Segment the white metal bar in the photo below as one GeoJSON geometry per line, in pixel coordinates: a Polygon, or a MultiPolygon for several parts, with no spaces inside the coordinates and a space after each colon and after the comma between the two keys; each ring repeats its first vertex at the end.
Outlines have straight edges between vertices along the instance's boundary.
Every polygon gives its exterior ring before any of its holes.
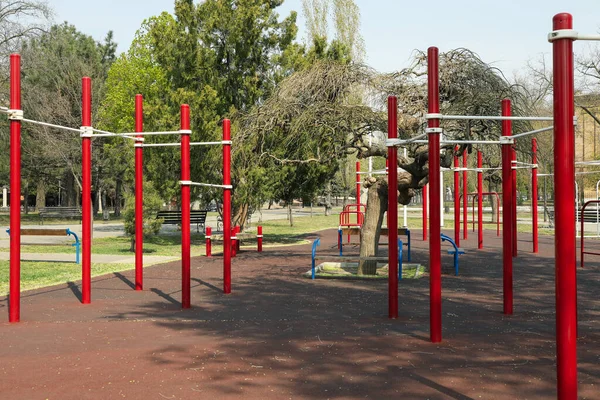
{"type": "Polygon", "coordinates": [[[142,136],[163,135],[180,135],[184,133],[190,133],[187,131],[158,131],[154,132],[133,132],[121,133],[117,135],[130,136],[142,136]]]}
{"type": "Polygon", "coordinates": [[[177,147],[181,146],[181,143],[164,143],[146,144],[145,143],[140,146],[141,147],[177,147]]]}
{"type": "Polygon", "coordinates": [[[530,131],[514,135],[510,136],[513,138],[517,138],[529,135],[550,131],[554,129],[554,126],[550,126],[550,127],[543,128],[530,131]]]}
{"type": "Polygon", "coordinates": [[[480,120],[503,121],[507,120],[514,121],[552,121],[555,119],[552,117],[532,117],[510,116],[470,116],[454,115],[432,114],[426,114],[426,119],[456,120],[480,120]]]}
{"type": "Polygon", "coordinates": [[[189,184],[193,186],[211,187],[227,189],[231,189],[234,187],[231,185],[224,185],[212,184],[202,183],[190,182],[189,184]]]}
{"type": "Polygon", "coordinates": [[[451,140],[447,140],[441,141],[441,144],[502,144],[502,142],[498,140],[497,141],[481,140],[455,140],[449,139],[451,140]]]}
{"type": "Polygon", "coordinates": [[[54,124],[37,121],[23,118],[22,121],[32,123],[32,124],[44,126],[74,132],[81,133],[81,130],[78,128],[72,128],[54,124]]]}
{"type": "Polygon", "coordinates": [[[222,141],[216,141],[214,142],[191,142],[190,145],[193,146],[201,146],[216,145],[220,145],[227,144],[222,141]]]}

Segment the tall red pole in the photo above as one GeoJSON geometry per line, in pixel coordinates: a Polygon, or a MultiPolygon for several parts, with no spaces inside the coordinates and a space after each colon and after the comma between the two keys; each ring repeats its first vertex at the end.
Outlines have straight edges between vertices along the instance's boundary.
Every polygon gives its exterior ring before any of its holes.
{"type": "MultiPolygon", "coordinates": [[[[360,161],[356,161],[356,196],[357,204],[361,204],[361,177],[360,175],[361,165],[360,161]]],[[[357,211],[360,212],[360,206],[357,206],[357,211]]]]}
{"type": "Polygon", "coordinates": [[[186,309],[191,307],[191,265],[190,244],[191,240],[190,223],[190,209],[191,205],[190,192],[190,168],[191,164],[190,155],[190,106],[184,103],[181,107],[181,123],[180,127],[181,133],[181,218],[182,222],[181,231],[182,259],[182,308],[186,309]]]}
{"type": "MultiPolygon", "coordinates": [[[[21,190],[21,121],[18,119],[10,119],[10,233],[10,257],[9,322],[20,322],[20,317],[20,232],[21,220],[20,216],[21,190]]],[[[10,106],[11,110],[21,110],[21,80],[20,71],[21,59],[19,54],[11,54],[10,59],[10,106]]]]}
{"type": "Polygon", "coordinates": [[[478,249],[483,249],[483,189],[482,152],[478,150],[477,153],[477,165],[478,170],[477,172],[478,200],[478,249]]]}
{"type": "MultiPolygon", "coordinates": [[[[503,245],[503,310],[504,314],[511,315],[513,312],[513,267],[512,252],[513,244],[512,237],[513,231],[512,227],[513,219],[512,215],[513,211],[512,200],[512,143],[502,144],[502,203],[503,211],[502,215],[503,237],[502,241],[503,245]]],[[[505,119],[502,123],[502,135],[505,137],[512,135],[512,121],[505,119]]],[[[502,102],[502,116],[511,116],[511,101],[505,98],[502,102]]]]}
{"type": "MultiPolygon", "coordinates": [[[[440,181],[440,127],[439,119],[428,119],[429,181],[431,197],[429,202],[430,224],[429,254],[430,288],[430,340],[434,343],[441,342],[442,338],[441,280],[441,252],[440,181]]],[[[431,46],[428,50],[428,113],[435,114],[440,112],[439,101],[439,83],[438,48],[431,46]]]]}
{"type": "MultiPolygon", "coordinates": [[[[139,291],[143,290],[143,212],[143,149],[141,145],[143,144],[143,136],[137,135],[135,143],[135,217],[135,290],[139,291]]],[[[143,132],[143,96],[139,94],[135,96],[135,132],[143,132]]]]}
{"type": "MultiPolygon", "coordinates": [[[[466,169],[463,172],[463,238],[465,241],[468,237],[468,175],[466,169]]],[[[463,151],[463,168],[467,169],[468,161],[468,155],[467,151],[463,151]]]]}
{"type": "MultiPolygon", "coordinates": [[[[554,112],[554,163],[555,173],[554,177],[555,197],[555,249],[556,305],[557,378],[558,400],[577,400],[577,364],[576,343],[577,335],[576,306],[577,284],[576,280],[575,211],[574,187],[575,175],[574,159],[575,155],[574,145],[575,141],[573,124],[574,108],[574,77],[573,40],[568,38],[553,40],[553,64],[554,112]]],[[[573,30],[572,16],[566,12],[553,16],[553,30],[573,30]]]]}
{"type": "MultiPolygon", "coordinates": [[[[92,181],[91,166],[91,138],[92,132],[86,132],[82,134],[82,196],[81,200],[82,204],[82,304],[89,304],[91,301],[91,251],[92,229],[92,212],[91,203],[92,199],[91,190],[92,181]]],[[[82,80],[82,127],[91,127],[91,107],[92,103],[91,94],[91,79],[85,76],[82,80]]]]}
{"type": "Polygon", "coordinates": [[[423,241],[427,241],[428,237],[428,212],[429,206],[428,208],[429,193],[428,195],[429,189],[429,183],[422,188],[422,214],[423,236],[423,241]]]}
{"type": "Polygon", "coordinates": [[[538,175],[537,177],[538,171],[536,164],[537,164],[537,141],[534,137],[532,140],[532,164],[534,164],[532,171],[532,216],[533,238],[533,253],[538,253],[538,175]]]}
{"type": "MultiPolygon", "coordinates": [[[[513,230],[512,241],[513,239],[512,252],[513,257],[517,257],[518,234],[517,231],[517,169],[512,167],[516,167],[516,163],[511,163],[512,195],[512,202],[513,208],[512,212],[513,222],[512,226],[513,230]]],[[[512,161],[516,161],[516,151],[514,147],[512,148],[511,157],[512,161]]]]}
{"type": "MultiPolygon", "coordinates": [[[[454,224],[455,242],[458,247],[460,246],[460,174],[457,169],[459,168],[459,160],[457,154],[454,157],[454,169],[455,167],[454,176],[454,224]]],[[[455,152],[459,151],[458,150],[458,146],[455,147],[455,152]]]]}
{"type": "Polygon", "coordinates": [[[231,141],[230,128],[231,124],[229,119],[223,119],[223,183],[224,187],[223,198],[223,236],[224,256],[223,265],[224,293],[227,294],[231,293],[231,141]]]}
{"type": "MultiPolygon", "coordinates": [[[[394,146],[388,146],[388,212],[387,210],[388,237],[388,316],[392,319],[398,318],[398,193],[397,170],[397,148],[394,146]]],[[[394,95],[388,98],[388,139],[397,139],[397,112],[398,108],[397,99],[394,95]]]]}

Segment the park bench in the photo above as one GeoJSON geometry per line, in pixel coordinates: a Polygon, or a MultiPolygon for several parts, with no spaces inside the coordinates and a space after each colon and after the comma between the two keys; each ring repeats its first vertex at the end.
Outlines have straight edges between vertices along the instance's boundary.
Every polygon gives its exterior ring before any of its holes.
{"type": "Polygon", "coordinates": [[[43,226],[44,218],[64,218],[68,219],[73,218],[81,218],[81,210],[77,207],[41,207],[39,210],[40,222],[43,226]]]}
{"type": "MultiPolygon", "coordinates": [[[[21,236],[73,236],[76,242],[72,244],[76,251],[75,261],[78,265],[80,261],[80,242],[78,237],[76,233],[67,228],[68,229],[21,229],[21,236]]],[[[60,246],[65,243],[22,243],[22,245],[51,246],[60,246]]],[[[10,228],[5,231],[10,235],[10,228]]]]}
{"type": "MultiPolygon", "coordinates": [[[[181,211],[177,210],[169,211],[164,210],[157,213],[156,219],[163,219],[163,224],[176,225],[181,225],[181,211]]],[[[190,210],[190,223],[197,225],[197,232],[200,232],[199,228],[201,226],[204,232],[207,213],[207,210],[190,210]]]]}
{"type": "Polygon", "coordinates": [[[464,254],[466,252],[462,249],[457,247],[456,243],[448,236],[444,234],[441,234],[441,236],[442,242],[446,241],[450,243],[453,247],[452,249],[448,249],[448,254],[453,255],[454,257],[454,262],[455,276],[458,276],[459,264],[459,255],[464,254]]]}

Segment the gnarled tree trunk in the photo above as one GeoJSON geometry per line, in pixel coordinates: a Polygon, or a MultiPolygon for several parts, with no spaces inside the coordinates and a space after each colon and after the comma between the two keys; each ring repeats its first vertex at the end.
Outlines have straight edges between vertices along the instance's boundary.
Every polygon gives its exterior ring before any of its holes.
{"type": "MultiPolygon", "coordinates": [[[[384,214],[387,209],[387,203],[388,199],[387,190],[388,186],[386,181],[382,179],[368,178],[362,185],[368,189],[367,196],[367,209],[365,215],[365,219],[361,231],[360,257],[373,257],[377,256],[381,228],[384,214]]],[[[364,260],[359,263],[358,275],[376,275],[377,261],[364,260]]]]}

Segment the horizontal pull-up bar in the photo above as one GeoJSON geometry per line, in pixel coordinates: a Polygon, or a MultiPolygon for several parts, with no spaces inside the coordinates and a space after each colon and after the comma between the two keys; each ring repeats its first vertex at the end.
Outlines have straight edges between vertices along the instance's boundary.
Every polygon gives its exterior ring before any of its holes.
{"type": "Polygon", "coordinates": [[[456,120],[480,120],[503,121],[552,121],[555,119],[552,117],[532,117],[510,116],[475,116],[449,115],[429,113],[425,115],[425,119],[456,120]]]}
{"type": "Polygon", "coordinates": [[[554,126],[550,126],[550,127],[543,128],[530,131],[514,135],[511,136],[513,139],[529,135],[551,131],[554,129],[554,126]]]}
{"type": "Polygon", "coordinates": [[[214,184],[200,183],[189,181],[179,181],[179,184],[183,186],[194,186],[211,187],[227,189],[233,189],[233,185],[224,185],[214,184]]]}
{"type": "Polygon", "coordinates": [[[600,35],[594,34],[581,34],[574,30],[570,29],[564,29],[558,30],[553,31],[548,34],[548,41],[552,42],[556,40],[563,39],[583,40],[590,41],[600,41],[600,35]]]}

